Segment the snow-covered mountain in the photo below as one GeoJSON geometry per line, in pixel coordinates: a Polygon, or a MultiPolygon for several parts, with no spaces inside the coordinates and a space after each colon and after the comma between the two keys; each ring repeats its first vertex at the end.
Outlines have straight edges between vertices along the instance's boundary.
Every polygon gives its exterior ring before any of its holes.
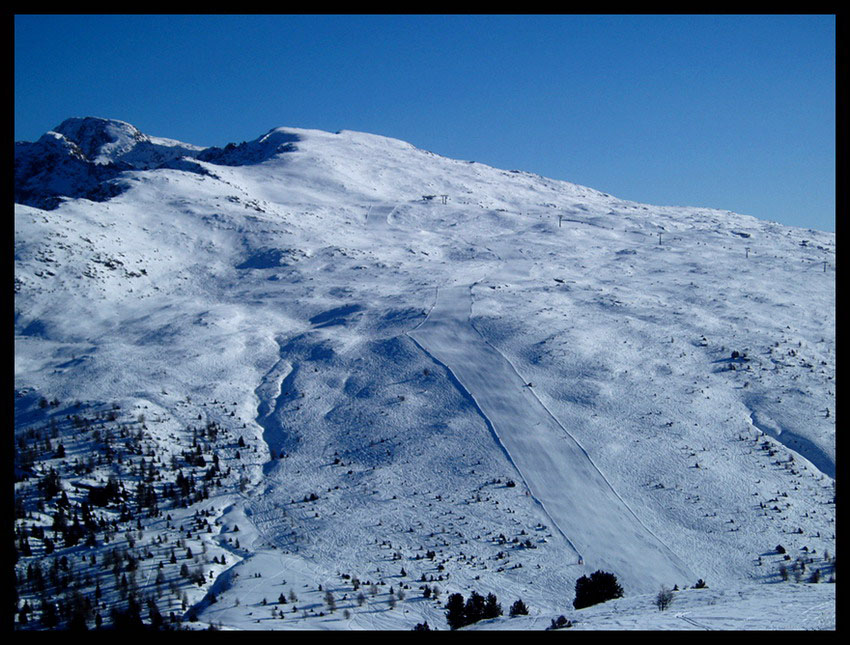
{"type": "MultiPolygon", "coordinates": [[[[97,529],[90,545],[45,546],[36,526],[50,527],[55,508],[34,492],[51,468],[61,473],[70,517],[90,491],[116,476],[131,492],[146,480],[164,501],[178,473],[217,483],[203,496],[133,515],[134,549],[148,549],[133,568],[135,591],[168,613],[237,629],[409,629],[421,622],[445,630],[445,600],[451,593],[494,593],[507,609],[521,597],[530,614],[479,623],[478,628],[536,630],[561,614],[582,628],[834,627],[834,584],[811,584],[811,576],[834,580],[835,236],[707,208],[655,206],[630,202],[575,184],[440,156],[394,139],[363,133],[277,128],[250,142],[209,149],[145,134],[120,120],[69,119],[34,143],[15,144],[15,359],[19,526],[28,527],[31,550],[16,566],[114,548],[97,529]],[[575,581],[599,569],[615,573],[626,594],[617,604],[628,616],[611,620],[609,605],[573,610],[575,581]],[[103,452],[105,431],[128,442],[124,459],[78,464],[103,452]],[[692,588],[701,579],[709,589],[687,589],[666,613],[652,605],[660,587],[692,588]],[[204,573],[192,582],[169,556],[178,541],[204,573]],[[42,432],[52,435],[50,450],[26,453],[42,432]],[[145,459],[160,472],[145,479],[145,459]]],[[[88,576],[107,591],[101,611],[128,601],[124,581],[108,572],[88,576]]],[[[117,496],[100,514],[128,523],[117,496]]],[[[18,607],[35,592],[24,583],[18,607]]]]}

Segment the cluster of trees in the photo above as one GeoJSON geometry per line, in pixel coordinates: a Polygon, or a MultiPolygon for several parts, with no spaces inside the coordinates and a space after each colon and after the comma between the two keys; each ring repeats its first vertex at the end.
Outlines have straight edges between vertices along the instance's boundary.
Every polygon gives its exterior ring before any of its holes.
{"type": "MultiPolygon", "coordinates": [[[[825,574],[829,576],[825,580],[830,583],[835,583],[835,558],[830,558],[828,552],[825,552],[822,562],[818,563],[812,558],[799,557],[788,565],[784,563],[780,564],[778,571],[780,578],[784,581],[788,581],[792,576],[795,582],[802,582],[804,579],[809,583],[815,584],[821,582],[825,574]],[[807,577],[806,577],[808,565],[811,565],[807,577]]],[[[790,560],[789,556],[785,557],[790,560]]]]}
{"type": "MultiPolygon", "coordinates": [[[[450,594],[446,604],[446,618],[451,630],[455,630],[482,620],[494,618],[503,615],[501,604],[492,592],[485,597],[473,590],[470,596],[466,601],[460,593],[450,594]]],[[[529,614],[528,608],[521,598],[514,602],[509,611],[511,617],[529,614]]],[[[422,631],[430,631],[430,627],[426,623],[417,625],[413,630],[422,631]]]]}
{"type": "Polygon", "coordinates": [[[473,590],[470,596],[466,601],[460,593],[451,594],[448,598],[446,606],[446,618],[451,630],[455,630],[482,620],[494,618],[502,615],[502,609],[495,594],[489,593],[486,598],[477,592],[473,590]]]}
{"type": "MultiPolygon", "coordinates": [[[[187,507],[209,496],[210,487],[220,485],[231,469],[221,470],[214,442],[227,441],[228,431],[214,422],[198,429],[192,428],[192,448],[173,455],[170,464],[161,459],[148,435],[143,414],[135,422],[119,423],[117,404],[110,410],[47,418],[44,427],[16,430],[15,538],[12,549],[15,566],[15,627],[42,628],[145,626],[162,627],[164,621],[156,606],[166,583],[170,592],[178,595],[180,586],[206,583],[203,566],[177,565],[174,552],[169,563],[167,552],[156,568],[156,589],[141,590],[136,579],[139,563],[165,548],[168,536],[159,536],[148,545],[135,544],[142,539],[142,519],[159,517],[169,507],[187,507]],[[99,549],[85,554],[65,550],[82,544],[99,549]],[[101,570],[112,570],[116,577],[113,585],[102,579],[101,570]],[[99,484],[80,476],[98,474],[99,484]],[[119,547],[125,535],[129,549],[119,547]],[[113,542],[119,550],[104,548],[113,542]]],[[[207,522],[198,516],[196,520],[211,532],[207,522]]],[[[172,625],[180,619],[172,614],[167,621],[172,625]]],[[[169,514],[167,528],[176,531],[169,514]]],[[[181,611],[188,610],[184,599],[181,611]]]]}

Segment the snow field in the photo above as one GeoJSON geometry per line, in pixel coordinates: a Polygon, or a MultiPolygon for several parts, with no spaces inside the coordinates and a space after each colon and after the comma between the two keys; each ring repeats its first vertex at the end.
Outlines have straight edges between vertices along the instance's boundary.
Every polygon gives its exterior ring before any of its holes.
{"type": "MultiPolygon", "coordinates": [[[[213,583],[219,602],[206,605],[207,588],[194,593],[202,623],[238,629],[408,629],[418,622],[444,627],[442,604],[421,598],[422,574],[443,593],[495,592],[505,610],[520,596],[533,609],[530,618],[497,620],[487,628],[546,627],[551,617],[570,613],[574,579],[599,567],[614,570],[628,591],[618,605],[628,617],[610,616],[607,605],[579,626],[699,625],[647,606],[660,584],[687,586],[704,577],[711,589],[682,592],[682,598],[712,598],[725,609],[735,588],[754,606],[769,607],[785,589],[800,610],[775,625],[828,625],[828,588],[811,605],[802,587],[776,583],[779,558],[765,555],[780,542],[796,557],[802,548],[835,551],[831,475],[834,471],[834,272],[821,270],[834,254],[834,235],[777,226],[729,212],[632,204],[576,185],[444,158],[379,136],[284,129],[274,137],[295,138],[295,150],[253,165],[229,166],[197,161],[211,176],[166,169],[127,173],[128,191],[105,203],[71,200],[51,212],[16,205],[16,385],[68,399],[111,401],[171,420],[154,426],[162,446],[198,417],[222,422],[249,444],[241,456],[249,486],[210,502],[241,528],[239,558],[213,583]],[[282,621],[258,602],[277,600],[281,578],[303,599],[282,621]],[[385,584],[362,608],[344,574],[385,584]],[[335,591],[337,611],[327,614],[318,583],[335,591]],[[407,584],[406,598],[389,607],[389,585],[407,584]],[[449,194],[447,205],[421,197],[449,194]]],[[[744,613],[708,614],[701,600],[685,618],[730,629],[744,613]]],[[[767,625],[752,612],[748,626],[767,625]]]]}

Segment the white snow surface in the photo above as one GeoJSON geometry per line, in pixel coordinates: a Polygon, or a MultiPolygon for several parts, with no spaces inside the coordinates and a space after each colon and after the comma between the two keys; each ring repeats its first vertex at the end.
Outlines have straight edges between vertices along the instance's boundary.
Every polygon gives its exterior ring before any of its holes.
{"type": "Polygon", "coordinates": [[[117,180],[128,189],[106,202],[70,199],[51,211],[15,205],[15,387],[69,400],[109,402],[161,412],[178,429],[201,413],[241,432],[249,446],[247,491],[231,490],[208,502],[240,527],[239,559],[216,579],[218,603],[200,606],[200,622],[232,629],[409,629],[421,622],[446,630],[443,605],[449,593],[494,592],[507,615],[466,629],[542,629],[562,613],[579,629],[834,629],[834,584],[779,582],[777,543],[793,554],[835,552],[834,478],[835,474],[835,235],[708,208],[655,206],[627,201],[575,184],[443,157],[398,140],[362,133],[279,128],[232,151],[227,165],[196,159],[201,147],[139,134],[129,125],[97,154],[130,159],[140,140],[178,151],[207,174],[171,168],[128,170],[117,180]],[[626,593],[621,599],[575,612],[572,607],[575,580],[598,569],[615,572],[626,593]],[[283,590],[299,595],[284,619],[272,618],[261,598],[276,599],[283,590]],[[677,584],[682,590],[665,613],[653,606],[655,591],[677,584]],[[377,584],[361,607],[346,575],[377,584]],[[519,597],[530,607],[530,616],[508,618],[507,609],[519,597]],[[440,602],[422,598],[423,578],[441,589],[440,602]],[[328,614],[318,584],[337,596],[337,611],[328,614]],[[403,586],[407,597],[390,604],[389,588],[403,586]],[[233,402],[234,418],[210,402],[233,402]],[[701,577],[709,589],[689,589],[701,577]]]}

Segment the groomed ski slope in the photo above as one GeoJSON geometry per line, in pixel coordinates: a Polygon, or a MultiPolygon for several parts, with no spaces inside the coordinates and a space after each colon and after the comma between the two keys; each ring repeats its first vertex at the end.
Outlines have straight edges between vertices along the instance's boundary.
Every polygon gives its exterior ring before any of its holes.
{"type": "Polygon", "coordinates": [[[617,493],[586,452],[534,394],[533,384],[525,383],[509,361],[477,332],[470,322],[471,286],[453,286],[439,290],[436,304],[422,325],[408,333],[423,350],[448,369],[475,404],[521,477],[530,494],[543,508],[557,530],[574,550],[576,560],[570,564],[583,564],[593,570],[616,571],[628,591],[648,594],[662,585],[673,586],[697,578],[661,540],[646,528],[617,493]]]}

